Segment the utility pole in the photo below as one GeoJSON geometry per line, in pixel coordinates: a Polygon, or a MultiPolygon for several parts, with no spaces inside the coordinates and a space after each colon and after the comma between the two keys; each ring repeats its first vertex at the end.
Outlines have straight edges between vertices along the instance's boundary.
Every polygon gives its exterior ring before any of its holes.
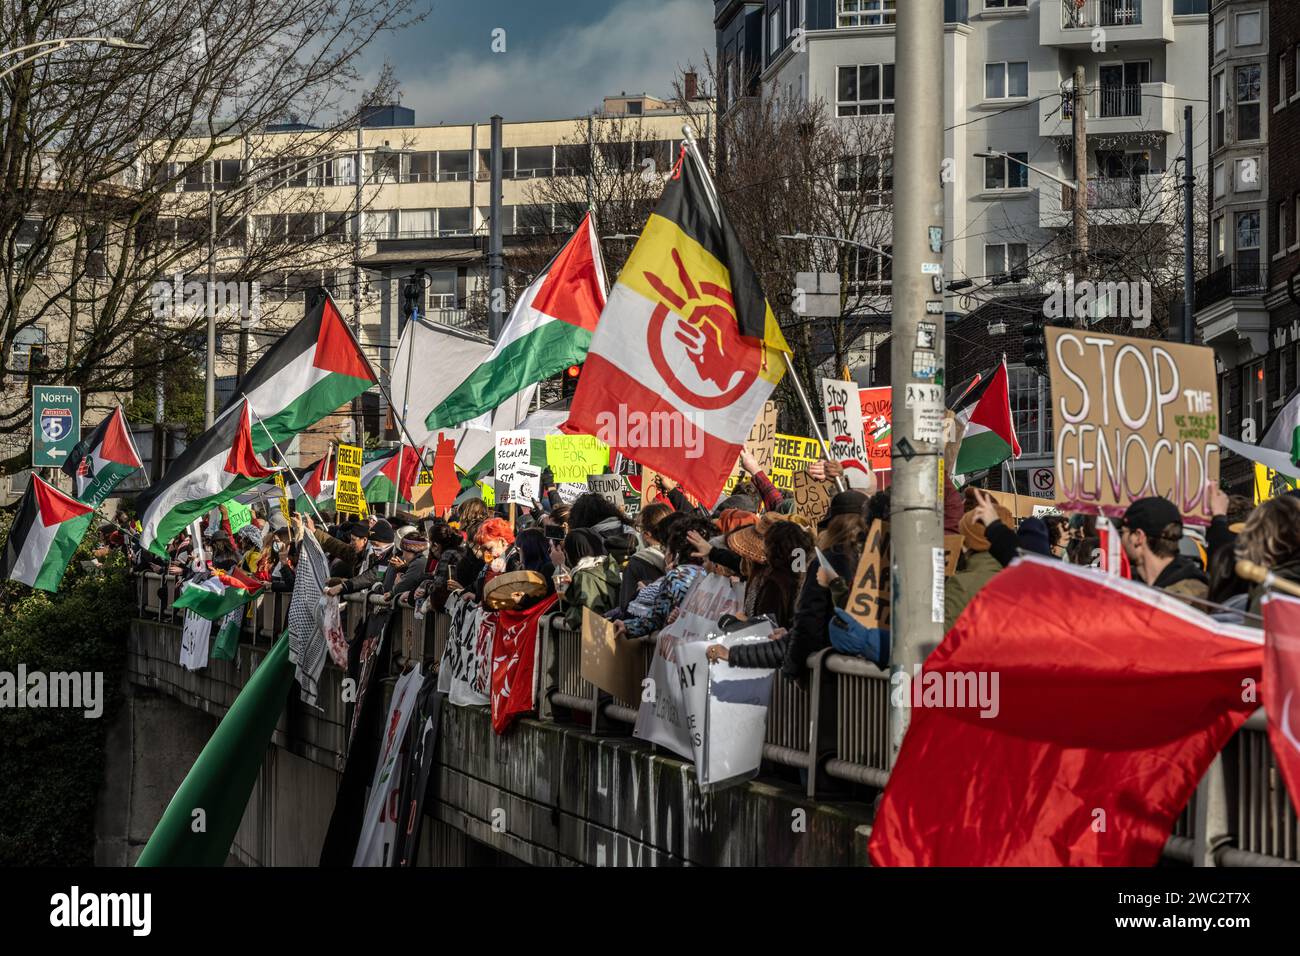
{"type": "MultiPolygon", "coordinates": [[[[359,263],[362,255],[362,213],[363,195],[362,186],[363,164],[363,134],[362,121],[365,114],[359,114],[357,118],[356,147],[354,162],[353,268],[352,325],[357,342],[361,342],[362,269],[359,263]]],[[[360,396],[352,398],[353,442],[357,447],[364,443],[362,400],[360,396]]]]}
{"type": "Polygon", "coordinates": [[[1194,196],[1195,178],[1193,164],[1193,107],[1187,104],[1184,114],[1184,131],[1185,139],[1183,184],[1184,190],[1184,303],[1183,342],[1193,345],[1195,333],[1194,316],[1195,302],[1194,273],[1194,196]]]}
{"type": "Polygon", "coordinates": [[[1074,178],[1077,184],[1073,197],[1074,240],[1073,259],[1073,271],[1076,281],[1087,276],[1089,253],[1088,176],[1086,125],[1086,87],[1085,68],[1081,65],[1076,67],[1073,81],[1072,104],[1074,178]]]}
{"type": "MultiPolygon", "coordinates": [[[[216,323],[215,308],[215,278],[217,213],[215,195],[216,160],[212,160],[208,195],[209,230],[208,243],[208,290],[205,299],[206,311],[206,347],[207,351],[205,375],[205,429],[213,426],[215,414],[216,323]]],[[[241,365],[240,372],[241,379],[243,370],[241,365]]]]}
{"type": "Polygon", "coordinates": [[[589,213],[594,211],[595,186],[594,182],[595,160],[594,131],[594,117],[589,114],[586,119],[587,153],[586,198],[589,213]]]}
{"type": "Polygon", "coordinates": [[[502,120],[501,115],[493,115],[491,120],[490,165],[490,224],[488,258],[489,276],[489,335],[494,344],[500,336],[505,317],[505,289],[503,251],[502,208],[503,175],[502,120]]]}
{"type": "MultiPolygon", "coordinates": [[[[944,146],[944,0],[911,0],[898,6],[896,34],[897,89],[892,334],[893,479],[891,487],[891,687],[901,671],[910,679],[929,651],[942,640],[943,600],[942,484],[944,393],[943,239],[944,195],[941,174],[944,146]],[[927,303],[939,303],[937,316],[927,310],[927,303]]],[[[896,760],[910,720],[910,694],[895,705],[891,694],[889,734],[891,767],[896,760]]]]}

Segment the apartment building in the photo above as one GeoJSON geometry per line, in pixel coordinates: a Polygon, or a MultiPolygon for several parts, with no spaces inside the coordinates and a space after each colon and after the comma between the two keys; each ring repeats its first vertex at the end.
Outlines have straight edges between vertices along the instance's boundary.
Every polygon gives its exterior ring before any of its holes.
{"type": "MultiPolygon", "coordinates": [[[[429,318],[486,332],[487,244],[490,222],[490,124],[420,125],[410,108],[391,106],[371,113],[358,128],[323,132],[295,123],[248,135],[221,150],[177,186],[177,219],[195,221],[209,194],[238,189],[292,155],[291,167],[245,216],[219,222],[218,282],[248,268],[255,249],[280,240],[294,247],[292,264],[256,275],[262,312],[249,331],[246,363],[250,366],[284,329],[301,316],[306,290],[324,284],[359,331],[362,347],[385,378],[404,323],[404,290],[418,273],[424,276],[423,310],[429,318]]],[[[508,270],[519,270],[511,255],[537,234],[574,229],[572,210],[539,200],[541,181],[564,177],[580,183],[589,173],[645,175],[647,158],[664,173],[681,143],[686,110],[708,130],[714,105],[687,77],[685,107],[678,111],[669,101],[642,93],[610,96],[591,117],[503,123],[502,225],[508,270]],[[589,142],[589,126],[617,126],[617,135],[589,142]]],[[[287,454],[308,460],[323,447],[324,437],[346,431],[345,409],[301,438],[287,454]]],[[[219,344],[218,403],[233,392],[238,351],[229,334],[219,344]]],[[[388,415],[377,396],[366,395],[365,432],[381,432],[388,415]]],[[[194,261],[195,278],[206,279],[206,261],[194,261]]]]}
{"type": "MultiPolygon", "coordinates": [[[[1073,180],[1071,94],[1076,66],[1085,68],[1089,179],[1088,203],[1094,228],[1177,220],[1185,105],[1193,106],[1194,162],[1198,178],[1207,176],[1209,0],[945,0],[944,85],[945,167],[945,272],[949,281],[969,280],[972,286],[945,299],[950,323],[979,311],[1004,295],[1021,296],[1040,282],[1064,277],[1072,210],[1071,192],[1050,177],[1073,180]]],[[[722,116],[743,96],[780,96],[823,100],[836,117],[896,115],[894,50],[897,0],[765,0],[761,2],[715,2],[719,62],[725,81],[718,96],[722,116]]],[[[1011,371],[1017,424],[1038,437],[1027,445],[1017,481],[1050,460],[1050,423],[1045,425],[1044,389],[1035,370],[1018,366],[1011,371]]],[[[962,378],[960,342],[950,343],[950,378],[962,378]]],[[[1018,324],[990,321],[986,334],[993,338],[1018,332],[1018,324]]]]}

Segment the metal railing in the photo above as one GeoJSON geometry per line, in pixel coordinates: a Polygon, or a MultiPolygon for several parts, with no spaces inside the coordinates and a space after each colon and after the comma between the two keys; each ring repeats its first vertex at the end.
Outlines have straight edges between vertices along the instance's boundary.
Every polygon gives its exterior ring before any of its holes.
{"type": "Polygon", "coordinates": [[[1142,13],[1142,0],[1061,0],[1062,28],[1081,28],[1129,26],[1139,25],[1143,22],[1142,13]]]}
{"type": "MultiPolygon", "coordinates": [[[[774,681],[763,754],[768,763],[806,771],[806,793],[810,798],[838,782],[884,788],[889,776],[889,675],[871,662],[825,649],[809,657],[810,680],[807,691],[778,675],[774,681]]],[[[1257,711],[1223,750],[1176,821],[1164,852],[1166,859],[1180,863],[1221,866],[1300,865],[1300,828],[1268,740],[1264,711],[1257,711]]],[[[614,732],[623,733],[636,721],[638,702],[615,699],[581,677],[581,633],[564,626],[558,614],[540,622],[534,688],[539,720],[576,723],[597,734],[602,720],[620,725],[614,732]]],[[[448,638],[449,616],[440,612],[417,620],[412,609],[397,605],[392,610],[400,616],[392,646],[399,660],[423,661],[430,669],[439,663],[448,638]]],[[[172,607],[179,588],[179,578],[148,573],[136,576],[138,614],[144,620],[180,622],[172,607]]],[[[254,645],[271,644],[286,627],[290,593],[262,594],[245,622],[244,639],[254,645]]],[[[350,636],[369,610],[369,595],[351,595],[340,604],[343,629],[350,636]]],[[[640,639],[647,671],[654,651],[655,636],[640,639]]]]}
{"type": "Polygon", "coordinates": [[[1269,286],[1269,268],[1263,265],[1249,266],[1227,265],[1197,281],[1195,288],[1195,304],[1197,310],[1204,309],[1228,298],[1245,295],[1258,296],[1267,293],[1269,286]]]}

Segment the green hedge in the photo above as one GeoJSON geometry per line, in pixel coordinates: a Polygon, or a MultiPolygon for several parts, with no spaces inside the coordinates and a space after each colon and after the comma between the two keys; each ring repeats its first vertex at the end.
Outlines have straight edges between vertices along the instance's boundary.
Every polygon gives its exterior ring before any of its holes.
{"type": "MultiPolygon", "coordinates": [[[[25,664],[28,672],[103,672],[103,715],[92,720],[80,710],[0,708],[0,865],[89,865],[93,863],[95,803],[104,776],[106,732],[121,700],[121,683],[134,600],[121,555],[110,557],[103,572],[87,574],[77,563],[88,558],[98,535],[92,530],[73,559],[58,594],[50,595],[9,581],[0,586],[4,606],[0,618],[0,670],[17,675],[19,664],[25,664]]],[[[0,538],[6,538],[12,514],[0,514],[0,538]]]]}

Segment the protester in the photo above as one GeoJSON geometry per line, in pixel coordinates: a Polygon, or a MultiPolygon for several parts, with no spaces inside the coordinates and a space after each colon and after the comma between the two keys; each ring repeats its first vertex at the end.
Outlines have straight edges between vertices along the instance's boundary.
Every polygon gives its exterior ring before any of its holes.
{"type": "MultiPolygon", "coordinates": [[[[959,524],[959,531],[963,538],[963,554],[964,566],[945,582],[944,595],[944,634],[948,632],[974,596],[1004,565],[991,551],[990,531],[995,539],[1010,531],[1012,517],[1009,511],[999,505],[987,494],[974,490],[976,503],[973,509],[966,512],[959,524]]],[[[1003,557],[1008,559],[1015,554],[1013,546],[1010,556],[1002,550],[1003,557]]]]}
{"type": "Polygon", "coordinates": [[[566,537],[563,544],[563,561],[554,568],[554,590],[560,597],[560,605],[566,627],[581,631],[584,606],[600,616],[617,607],[621,578],[617,564],[605,548],[605,539],[592,528],[574,528],[566,537]]]}
{"type": "Polygon", "coordinates": [[[477,600],[482,601],[485,587],[494,577],[509,570],[507,555],[515,541],[514,534],[507,520],[500,518],[488,518],[478,526],[473,539],[474,544],[479,551],[483,566],[474,584],[474,592],[477,600]]]}
{"type": "Polygon", "coordinates": [[[1183,536],[1183,521],[1177,507],[1169,499],[1153,496],[1137,500],[1127,508],[1121,524],[1121,541],[1134,576],[1149,585],[1184,598],[1203,599],[1208,595],[1207,576],[1197,562],[1179,553],[1180,542],[1183,536]]]}
{"type": "MultiPolygon", "coordinates": [[[[1261,503],[1251,514],[1235,541],[1235,556],[1252,562],[1266,569],[1278,578],[1292,582],[1300,582],[1300,499],[1287,493],[1261,503]]],[[[1255,584],[1249,588],[1248,611],[1259,614],[1260,602],[1266,590],[1265,585],[1255,584]]]]}
{"type": "Polygon", "coordinates": [[[690,587],[706,572],[690,541],[690,532],[703,536],[713,535],[713,526],[706,518],[686,517],[673,523],[665,542],[667,547],[666,564],[669,569],[658,584],[653,602],[645,616],[630,616],[625,620],[615,622],[616,631],[622,636],[638,637],[650,634],[667,624],[671,615],[680,605],[690,587]]]}
{"type": "MultiPolygon", "coordinates": [[[[806,680],[808,656],[829,645],[828,626],[834,610],[834,602],[825,575],[820,580],[816,574],[806,574],[797,599],[782,669],[784,676],[801,681],[806,680]]],[[[820,524],[816,546],[839,577],[852,580],[866,535],[865,511],[870,499],[862,491],[848,490],[836,494],[831,500],[827,514],[820,524]]]]}
{"type": "Polygon", "coordinates": [[[368,546],[369,527],[363,522],[351,522],[338,527],[337,535],[331,534],[324,528],[317,528],[310,517],[305,517],[308,531],[313,534],[327,556],[331,559],[330,572],[331,578],[339,580],[353,577],[368,546]]]}
{"type": "Polygon", "coordinates": [[[591,529],[602,538],[606,552],[614,559],[621,570],[638,548],[638,542],[632,524],[622,510],[599,494],[588,493],[580,496],[573,502],[569,516],[569,529],[591,529]]]}
{"type": "Polygon", "coordinates": [[[674,512],[667,504],[655,502],[643,508],[637,519],[637,527],[643,544],[629,559],[624,569],[620,586],[618,605],[624,612],[643,587],[664,574],[666,570],[663,542],[658,530],[668,516],[674,512]]]}

